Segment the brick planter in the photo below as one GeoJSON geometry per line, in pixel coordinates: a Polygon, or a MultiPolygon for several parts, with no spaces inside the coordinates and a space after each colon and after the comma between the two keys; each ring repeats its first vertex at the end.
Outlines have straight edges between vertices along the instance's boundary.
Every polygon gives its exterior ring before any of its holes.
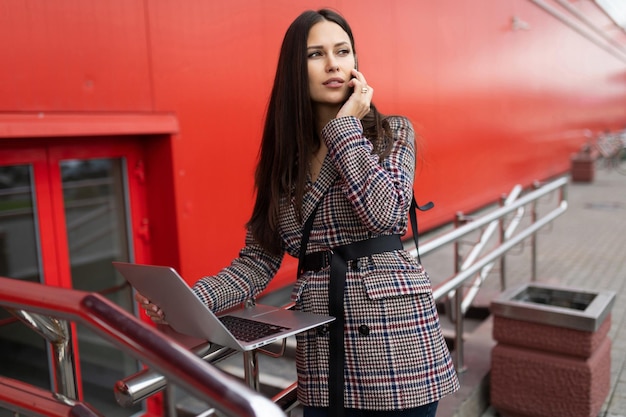
{"type": "Polygon", "coordinates": [[[595,174],[595,163],[598,156],[597,152],[592,152],[588,150],[583,150],[571,156],[571,177],[573,182],[593,182],[595,174]]]}
{"type": "Polygon", "coordinates": [[[492,301],[491,308],[494,320],[493,335],[497,343],[492,352],[490,395],[492,405],[503,417],[596,417],[610,389],[610,362],[611,344],[608,334],[610,327],[610,311],[616,294],[609,291],[596,292],[535,284],[528,284],[505,292],[492,301]]]}

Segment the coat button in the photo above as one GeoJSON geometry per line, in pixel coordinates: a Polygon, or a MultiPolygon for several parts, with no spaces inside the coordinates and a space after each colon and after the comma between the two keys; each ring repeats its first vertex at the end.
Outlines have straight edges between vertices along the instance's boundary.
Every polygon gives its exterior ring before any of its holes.
{"type": "Polygon", "coordinates": [[[317,333],[320,336],[324,336],[329,332],[329,328],[328,325],[323,325],[319,327],[318,326],[317,333]]]}
{"type": "Polygon", "coordinates": [[[366,325],[360,325],[358,329],[359,333],[364,336],[368,336],[370,333],[370,328],[366,325]]]}
{"type": "Polygon", "coordinates": [[[353,270],[358,271],[361,269],[362,264],[360,260],[357,260],[353,262],[353,270]]]}

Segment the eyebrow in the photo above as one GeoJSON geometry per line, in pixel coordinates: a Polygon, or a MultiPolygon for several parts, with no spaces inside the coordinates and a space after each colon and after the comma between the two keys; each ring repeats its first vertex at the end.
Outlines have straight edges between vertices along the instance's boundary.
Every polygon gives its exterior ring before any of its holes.
{"type": "MultiPolygon", "coordinates": [[[[312,46],[308,46],[307,49],[323,49],[323,45],[310,45],[312,46]]],[[[345,41],[343,41],[333,45],[333,47],[337,47],[345,45],[349,45],[349,42],[345,41]]]]}

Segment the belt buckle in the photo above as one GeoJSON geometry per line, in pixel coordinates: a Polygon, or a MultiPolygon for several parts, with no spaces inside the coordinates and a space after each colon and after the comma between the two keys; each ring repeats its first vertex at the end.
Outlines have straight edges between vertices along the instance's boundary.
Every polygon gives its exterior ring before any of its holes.
{"type": "Polygon", "coordinates": [[[331,265],[331,263],[332,257],[334,253],[332,250],[328,250],[324,252],[324,253],[322,265],[322,269],[327,267],[331,265]]]}

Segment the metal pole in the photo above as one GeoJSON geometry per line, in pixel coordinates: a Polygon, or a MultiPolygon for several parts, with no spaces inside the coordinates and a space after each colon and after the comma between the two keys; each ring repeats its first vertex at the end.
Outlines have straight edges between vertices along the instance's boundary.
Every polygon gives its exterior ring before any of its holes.
{"type": "MultiPolygon", "coordinates": [[[[457,372],[461,373],[465,372],[466,368],[464,364],[464,355],[463,336],[464,328],[462,307],[463,293],[463,286],[459,286],[454,293],[454,307],[451,312],[451,316],[454,316],[455,330],[455,343],[454,352],[457,372]]],[[[462,257],[460,253],[460,245],[458,240],[455,240],[454,245],[454,267],[455,275],[459,273],[461,269],[462,257]]],[[[455,228],[458,228],[460,224],[467,222],[462,212],[457,212],[455,220],[455,228]]]]}
{"type": "Polygon", "coordinates": [[[256,391],[260,391],[259,377],[258,358],[257,350],[256,349],[249,351],[243,351],[244,371],[244,375],[245,383],[252,389],[256,391]]]}
{"type": "MultiPolygon", "coordinates": [[[[502,292],[506,289],[506,254],[503,254],[500,259],[500,286],[502,292]]],[[[504,221],[505,217],[503,216],[498,219],[499,231],[499,244],[502,245],[506,239],[506,234],[505,229],[506,229],[504,221]]],[[[500,207],[503,207],[507,196],[502,195],[500,199],[500,207]]]]}
{"type": "MultiPolygon", "coordinates": [[[[247,385],[252,389],[258,392],[260,391],[259,377],[258,358],[258,354],[256,349],[249,351],[243,351],[244,371],[244,378],[247,385]]],[[[252,298],[246,300],[245,305],[246,308],[252,308],[255,304],[255,300],[252,298]]]]}
{"type": "MultiPolygon", "coordinates": [[[[535,233],[531,235],[531,282],[535,282],[537,278],[537,234],[535,233]]],[[[531,222],[534,224],[537,220],[538,216],[537,211],[537,200],[533,200],[531,207],[531,222]]],[[[533,184],[533,188],[536,189],[540,188],[540,184],[536,183],[533,184]]]]}
{"type": "Polygon", "coordinates": [[[71,333],[67,321],[54,318],[22,310],[8,308],[6,309],[18,318],[49,342],[53,351],[55,375],[54,382],[54,391],[68,398],[78,400],[78,392],[74,362],[74,356],[71,333]]]}
{"type": "MultiPolygon", "coordinates": [[[[450,320],[454,323],[457,323],[459,320],[458,310],[456,307],[459,295],[457,291],[449,295],[450,300],[447,304],[449,307],[450,320]]],[[[461,269],[462,257],[460,250],[460,245],[458,239],[453,242],[454,270],[455,275],[459,273],[461,269]]],[[[455,229],[459,228],[463,224],[464,224],[468,221],[465,219],[464,212],[457,212],[455,217],[454,224],[455,229]]],[[[455,339],[457,337],[455,334],[455,339]]]]}
{"type": "Polygon", "coordinates": [[[464,349],[463,340],[464,326],[463,313],[461,309],[463,294],[463,286],[459,286],[455,292],[454,303],[456,315],[455,330],[455,348],[454,348],[456,363],[456,368],[457,372],[461,373],[465,372],[467,368],[464,364],[464,349]]]}

